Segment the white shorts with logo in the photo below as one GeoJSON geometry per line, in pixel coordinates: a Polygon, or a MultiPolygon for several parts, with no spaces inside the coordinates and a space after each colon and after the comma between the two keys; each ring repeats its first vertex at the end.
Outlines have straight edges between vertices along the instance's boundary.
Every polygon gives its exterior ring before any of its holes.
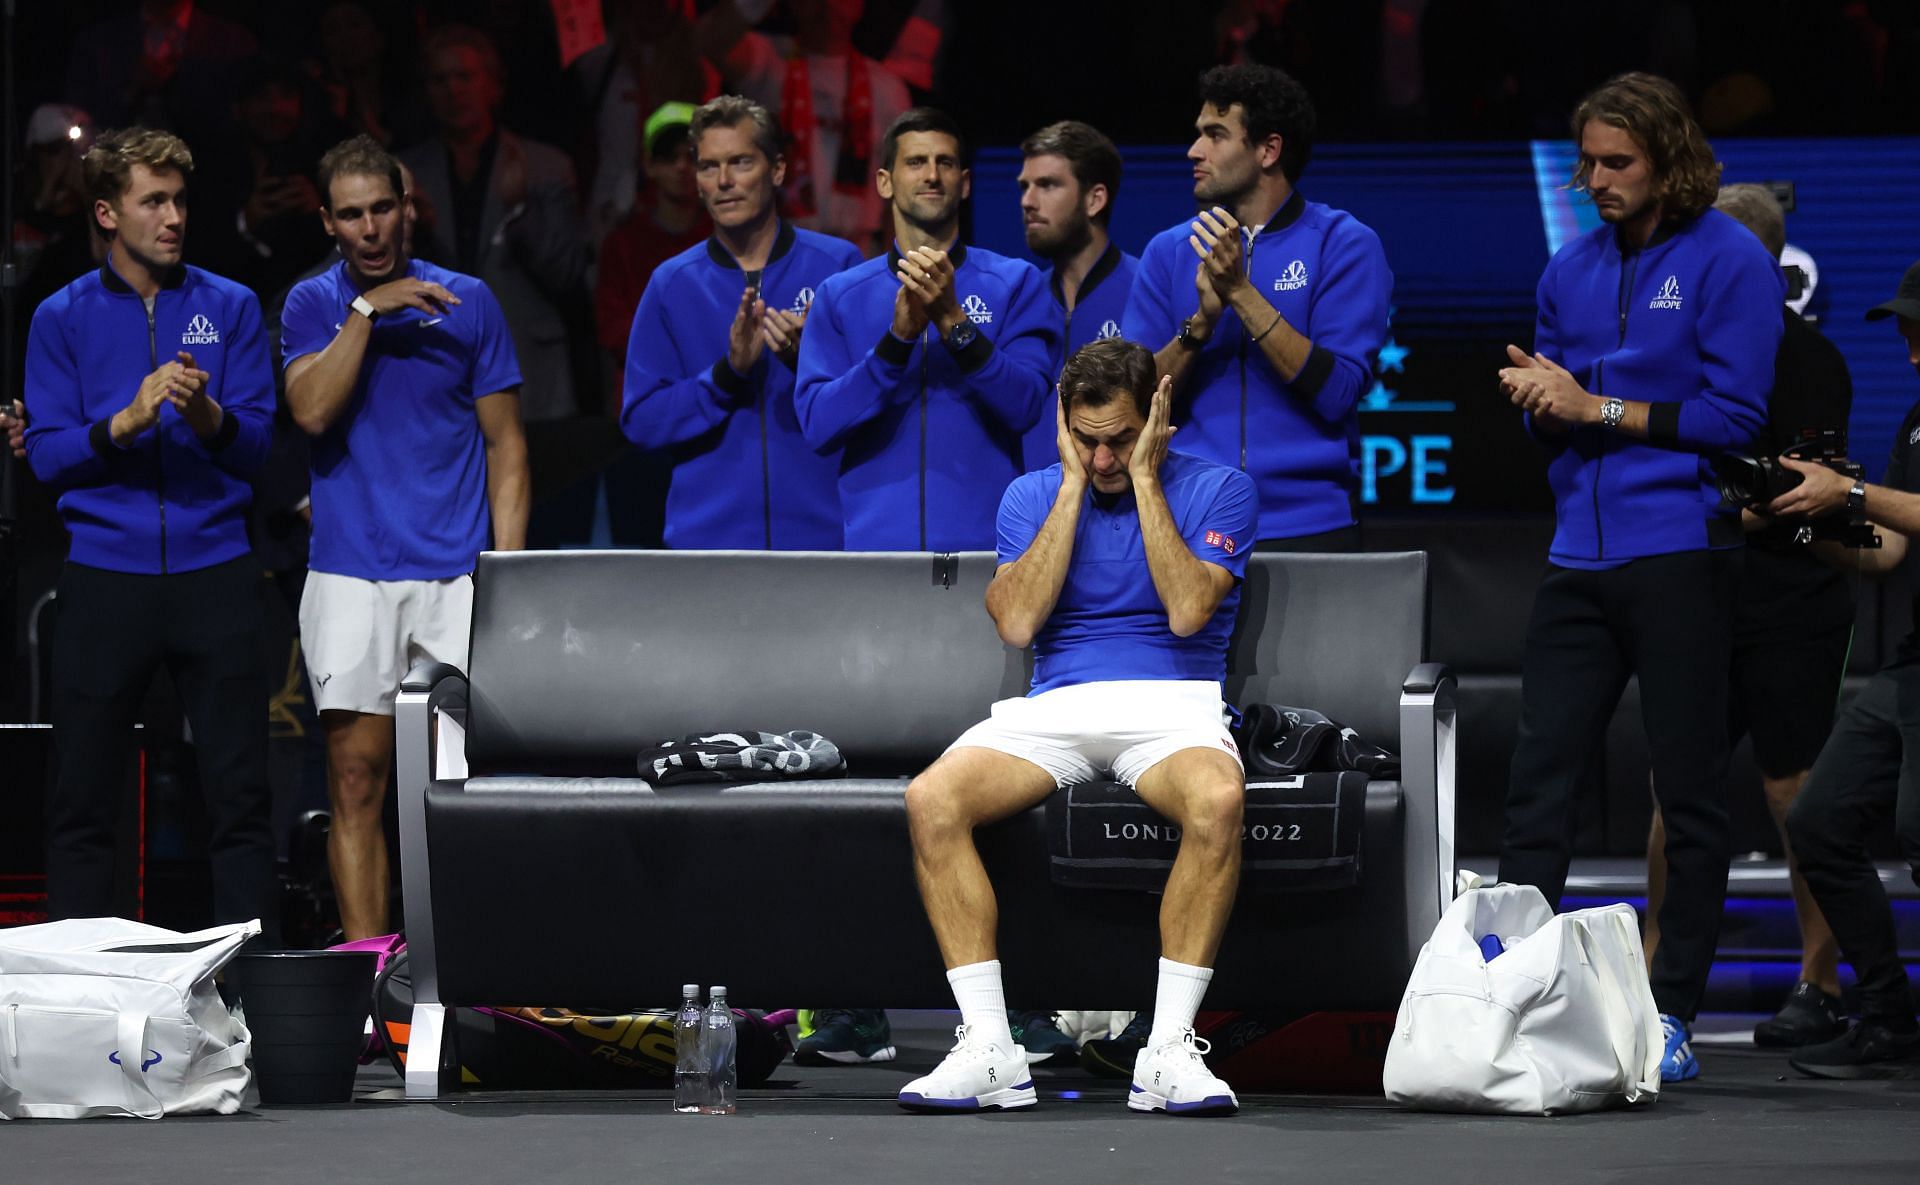
{"type": "Polygon", "coordinates": [[[1151,767],[1180,750],[1198,748],[1222,751],[1240,764],[1240,755],[1228,729],[1229,711],[1220,698],[1220,685],[1210,681],[1116,680],[1066,686],[1031,696],[997,701],[988,719],[968,729],[948,748],[982,747],[1020,757],[1044,768],[1060,787],[1110,777],[1132,787],[1151,767]]]}
{"type": "Polygon", "coordinates": [[[467,666],[473,591],[471,576],[463,575],[441,580],[372,581],[333,573],[309,572],[299,612],[300,634],[316,711],[340,710],[392,716],[398,686],[414,662],[443,661],[463,669],[467,666]]]}

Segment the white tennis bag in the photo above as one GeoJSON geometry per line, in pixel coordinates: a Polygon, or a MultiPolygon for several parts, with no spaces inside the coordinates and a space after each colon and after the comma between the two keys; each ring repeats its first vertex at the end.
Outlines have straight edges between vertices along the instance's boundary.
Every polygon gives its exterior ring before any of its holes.
{"type": "Polygon", "coordinates": [[[1657,1099],[1664,1039],[1646,971],[1635,910],[1622,904],[1555,915],[1537,887],[1501,884],[1469,889],[1454,900],[1416,961],[1386,1057],[1383,1087],[1391,1100],[1416,1109],[1540,1115],[1567,1114],[1657,1099]],[[1481,953],[1479,938],[1492,934],[1502,938],[1507,949],[1489,962],[1481,953]]]}
{"type": "Polygon", "coordinates": [[[233,1113],[256,1102],[247,1058],[251,1039],[245,1025],[226,1009],[212,977],[261,928],[258,920],[186,934],[113,917],[64,921],[0,931],[0,1118],[156,1117],[186,1113],[233,1113]]]}

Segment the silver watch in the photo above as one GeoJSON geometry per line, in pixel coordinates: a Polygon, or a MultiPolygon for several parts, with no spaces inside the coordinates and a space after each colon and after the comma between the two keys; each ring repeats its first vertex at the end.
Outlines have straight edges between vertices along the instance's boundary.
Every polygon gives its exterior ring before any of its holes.
{"type": "Polygon", "coordinates": [[[1625,402],[1618,398],[1608,398],[1603,401],[1600,413],[1600,421],[1603,427],[1616,430],[1621,422],[1625,411],[1625,402]]]}

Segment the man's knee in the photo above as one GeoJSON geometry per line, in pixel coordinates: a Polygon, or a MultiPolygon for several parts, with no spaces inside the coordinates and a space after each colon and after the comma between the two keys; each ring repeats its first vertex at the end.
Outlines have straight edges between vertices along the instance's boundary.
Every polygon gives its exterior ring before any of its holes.
{"type": "Polygon", "coordinates": [[[1245,789],[1242,779],[1212,776],[1195,782],[1184,796],[1187,817],[1183,822],[1183,834],[1199,842],[1217,846],[1238,845],[1244,811],[1245,789]]]}
{"type": "Polygon", "coordinates": [[[1830,859],[1848,842],[1839,830],[1839,821],[1820,787],[1810,780],[1786,810],[1782,823],[1796,862],[1804,869],[1809,863],[1818,864],[1830,859]]]}
{"type": "Polygon", "coordinates": [[[917,838],[941,837],[971,827],[953,779],[939,762],[912,778],[904,795],[912,834],[917,838]]]}
{"type": "Polygon", "coordinates": [[[377,815],[381,810],[386,789],[386,763],[358,755],[344,755],[330,761],[331,776],[329,782],[331,805],[336,816],[354,816],[377,815]]]}

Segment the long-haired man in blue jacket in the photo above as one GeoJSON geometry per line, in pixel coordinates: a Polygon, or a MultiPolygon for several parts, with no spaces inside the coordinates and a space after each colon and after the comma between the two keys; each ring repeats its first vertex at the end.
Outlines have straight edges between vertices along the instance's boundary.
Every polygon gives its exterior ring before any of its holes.
{"type": "Polygon", "coordinates": [[[1022,473],[1022,436],[1042,415],[1060,363],[1060,327],[1045,281],[1031,264],[959,243],[959,211],[971,188],[959,125],[943,111],[913,107],[895,120],[881,146],[875,184],[892,209],[894,244],[888,252],[821,283],[802,338],[795,401],[802,433],[817,450],[841,449],[839,488],[847,550],[986,550],[995,546],[998,499],[1012,479],[1022,473]]]}
{"type": "Polygon", "coordinates": [[[54,919],[114,913],[115,832],[130,763],[137,710],[157,668],[168,668],[192,732],[209,818],[215,921],[259,919],[276,931],[266,724],[268,681],[260,656],[260,571],[251,558],[246,524],[251,478],[267,457],[275,393],[258,300],[241,285],[182,263],[191,152],[177,136],[135,128],[101,136],[83,161],[97,232],[109,242],[105,264],[47,298],[32,318],[26,368],[27,454],[36,476],[56,492],[72,544],[58,586],[51,701],[58,772],[48,806],[47,908],[54,919]]]}
{"type": "Polygon", "coordinates": [[[1592,198],[1605,225],[1561,248],[1541,276],[1534,353],[1511,347],[1499,382],[1547,453],[1558,524],[1527,632],[1519,732],[1511,769],[1500,879],[1537,886],[1557,903],[1570,863],[1570,812],[1578,783],[1629,678],[1637,673],[1658,801],[1667,829],[1668,886],[1650,978],[1667,1037],[1660,1073],[1671,1082],[1699,1074],[1689,1035],[1715,953],[1729,860],[1730,829],[1724,799],[1733,600],[1743,544],[1738,518],[1722,509],[1706,460],[1721,451],[1746,447],[1763,427],[1779,339],[1784,282],[1774,259],[1740,223],[1713,208],[1721,169],[1676,86],[1649,74],[1615,77],[1583,100],[1572,118],[1580,156],[1572,184],[1592,198]]]}

